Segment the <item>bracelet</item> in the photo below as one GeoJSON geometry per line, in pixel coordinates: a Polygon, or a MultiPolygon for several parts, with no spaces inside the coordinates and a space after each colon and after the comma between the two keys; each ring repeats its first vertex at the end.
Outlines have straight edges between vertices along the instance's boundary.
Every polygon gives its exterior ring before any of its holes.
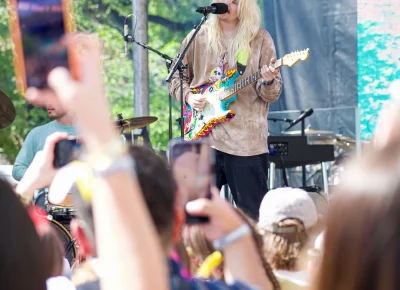
{"type": "Polygon", "coordinates": [[[261,83],[262,85],[262,86],[266,87],[264,86],[269,86],[273,84],[275,80],[275,77],[273,80],[268,83],[266,83],[263,79],[261,83]]]}
{"type": "Polygon", "coordinates": [[[219,251],[223,250],[225,247],[235,242],[245,236],[251,233],[251,229],[249,225],[246,222],[228,234],[212,242],[214,248],[219,251]]]}
{"type": "Polygon", "coordinates": [[[118,138],[113,138],[104,146],[95,152],[88,155],[83,158],[89,165],[94,171],[102,171],[106,169],[112,165],[118,158],[126,154],[128,150],[127,146],[118,138]]]}
{"type": "Polygon", "coordinates": [[[110,164],[107,168],[103,168],[102,170],[95,170],[94,172],[95,176],[100,177],[107,176],[107,175],[115,173],[115,172],[124,171],[129,172],[133,176],[136,172],[135,167],[135,163],[133,159],[130,155],[126,154],[114,160],[114,162],[110,164]]]}

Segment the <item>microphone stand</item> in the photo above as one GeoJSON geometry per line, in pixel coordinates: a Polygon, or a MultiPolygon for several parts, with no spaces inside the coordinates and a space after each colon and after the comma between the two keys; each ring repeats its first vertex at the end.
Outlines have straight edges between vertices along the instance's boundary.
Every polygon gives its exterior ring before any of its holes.
{"type": "MultiPolygon", "coordinates": [[[[173,59],[167,55],[162,53],[159,51],[146,44],[136,41],[134,37],[130,35],[124,35],[124,40],[129,43],[135,43],[142,47],[151,51],[157,54],[161,57],[166,61],[167,70],[169,71],[171,65],[173,61],[173,59]]],[[[172,98],[170,94],[169,95],[169,140],[173,139],[172,138],[172,98]]]]}
{"type": "MultiPolygon", "coordinates": [[[[301,114],[299,118],[297,120],[293,121],[291,125],[287,128],[280,133],[283,133],[285,132],[294,126],[298,123],[301,122],[301,136],[305,136],[305,119],[310,116],[313,112],[313,109],[309,109],[306,111],[302,111],[300,112],[301,114]]],[[[305,165],[302,165],[302,183],[303,187],[306,187],[306,170],[305,165]]]]}
{"type": "Polygon", "coordinates": [[[180,89],[180,111],[181,109],[180,116],[181,139],[183,142],[184,138],[184,129],[183,106],[183,78],[184,70],[188,68],[188,64],[183,64],[182,61],[190,45],[199,31],[201,27],[205,22],[208,18],[208,13],[204,13],[202,18],[200,24],[196,26],[195,30],[188,42],[186,46],[183,50],[178,56],[178,58],[174,65],[171,69],[166,79],[166,82],[170,82],[173,76],[177,70],[179,71],[180,89]]]}
{"type": "MultiPolygon", "coordinates": [[[[287,176],[286,170],[283,158],[280,154],[280,162],[282,177],[284,186],[287,187],[289,186],[287,176]]],[[[284,118],[272,118],[271,117],[267,118],[268,121],[272,121],[276,123],[277,122],[283,122],[290,123],[294,121],[292,119],[284,118]]]]}
{"type": "Polygon", "coordinates": [[[276,122],[278,121],[290,123],[294,120],[286,118],[281,119],[283,118],[266,118],[270,121],[276,122]]]}

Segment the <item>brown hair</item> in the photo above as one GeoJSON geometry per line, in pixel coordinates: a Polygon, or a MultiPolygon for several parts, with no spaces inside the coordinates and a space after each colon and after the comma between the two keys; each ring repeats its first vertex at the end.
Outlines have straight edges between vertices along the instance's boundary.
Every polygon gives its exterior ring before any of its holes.
{"type": "Polygon", "coordinates": [[[300,220],[292,218],[282,220],[278,224],[278,230],[283,230],[282,232],[271,232],[260,229],[263,237],[264,244],[263,248],[264,254],[273,269],[289,270],[292,271],[296,270],[297,263],[301,253],[308,241],[308,234],[303,224],[300,220]],[[288,229],[287,233],[283,231],[288,229]]]}
{"type": "Polygon", "coordinates": [[[256,243],[256,247],[262,263],[265,272],[272,284],[274,290],[279,290],[281,289],[280,284],[274,273],[272,268],[269,262],[266,258],[263,253],[264,243],[263,237],[259,230],[258,225],[257,227],[257,222],[247,215],[244,211],[239,208],[235,208],[236,210],[252,229],[252,236],[256,243]]]}
{"type": "Polygon", "coordinates": [[[144,146],[131,146],[129,151],[135,162],[135,169],[142,192],[147,206],[162,243],[163,247],[171,246],[172,240],[174,216],[175,194],[173,176],[164,160],[155,153],[151,148],[144,146]]]}
{"type": "MultiPolygon", "coordinates": [[[[190,258],[191,260],[195,259],[200,264],[204,262],[208,256],[212,254],[215,250],[210,242],[206,238],[202,230],[196,225],[185,226],[183,233],[183,242],[186,248],[190,248],[190,258]]],[[[195,274],[197,270],[197,265],[193,265],[191,262],[191,274],[195,274]]]]}
{"type": "MultiPolygon", "coordinates": [[[[263,266],[265,273],[269,279],[273,286],[273,290],[280,290],[281,288],[279,282],[276,277],[270,265],[263,255],[263,239],[261,234],[259,233],[256,222],[251,218],[242,210],[238,208],[235,208],[236,211],[242,218],[252,229],[252,235],[255,242],[257,250],[263,266]]],[[[209,255],[215,251],[212,245],[205,237],[203,233],[199,228],[195,226],[190,228],[190,233],[187,239],[184,239],[186,245],[192,248],[193,252],[196,252],[204,261],[207,257],[209,255]]]]}
{"type": "Polygon", "coordinates": [[[57,233],[49,224],[45,227],[42,227],[40,231],[38,231],[39,237],[44,249],[42,258],[45,263],[46,267],[46,276],[47,278],[59,276],[63,275],[63,268],[64,264],[63,255],[62,245],[57,233]]]}
{"type": "Polygon", "coordinates": [[[350,164],[346,174],[349,182],[341,185],[341,191],[336,193],[336,197],[331,204],[327,216],[327,228],[324,236],[323,255],[319,272],[315,281],[314,289],[322,290],[351,290],[355,289],[372,290],[379,289],[392,290],[400,288],[400,282],[398,275],[400,268],[400,185],[398,144],[392,144],[383,150],[367,152],[362,159],[350,164]]]}
{"type": "Polygon", "coordinates": [[[36,232],[33,224],[26,210],[9,184],[0,178],[0,231],[2,234],[0,240],[0,289],[7,289],[20,290],[24,289],[37,290],[41,290],[46,289],[45,265],[42,259],[43,255],[43,247],[36,232]]]}

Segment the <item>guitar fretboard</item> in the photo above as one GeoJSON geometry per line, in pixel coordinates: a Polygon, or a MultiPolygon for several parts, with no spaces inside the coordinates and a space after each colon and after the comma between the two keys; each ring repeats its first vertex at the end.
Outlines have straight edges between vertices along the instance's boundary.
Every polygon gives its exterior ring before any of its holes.
{"type": "MultiPolygon", "coordinates": [[[[238,91],[257,81],[258,79],[262,78],[261,71],[257,71],[257,72],[246,77],[236,82],[228,89],[227,89],[220,94],[220,99],[221,101],[233,95],[238,91]]],[[[282,57],[275,62],[276,63],[269,65],[275,68],[279,68],[282,64],[282,57]]]]}

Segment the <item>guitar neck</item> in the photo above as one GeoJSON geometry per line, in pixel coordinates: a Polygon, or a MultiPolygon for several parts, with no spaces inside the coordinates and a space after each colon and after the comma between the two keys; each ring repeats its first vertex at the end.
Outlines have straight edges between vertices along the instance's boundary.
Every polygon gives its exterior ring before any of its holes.
{"type": "MultiPolygon", "coordinates": [[[[224,92],[220,97],[221,101],[233,95],[240,90],[250,85],[255,82],[261,78],[262,78],[261,71],[257,71],[256,73],[250,75],[245,78],[241,79],[241,80],[234,83],[233,86],[226,90],[224,92]]],[[[270,66],[275,68],[275,69],[280,67],[284,64],[282,58],[279,58],[274,64],[270,64],[270,66]]]]}

